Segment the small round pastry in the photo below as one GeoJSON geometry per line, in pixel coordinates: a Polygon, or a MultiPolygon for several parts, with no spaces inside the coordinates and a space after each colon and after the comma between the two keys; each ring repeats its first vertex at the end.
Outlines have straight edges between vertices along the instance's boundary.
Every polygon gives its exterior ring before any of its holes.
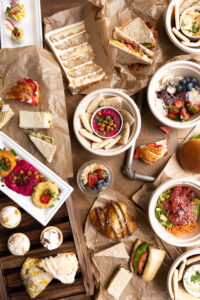
{"type": "Polygon", "coordinates": [[[58,249],[56,248],[60,247],[63,241],[63,235],[60,229],[56,227],[52,226],[48,226],[50,227],[45,228],[42,232],[40,236],[40,240],[42,245],[49,250],[58,249]]]}
{"type": "Polygon", "coordinates": [[[17,208],[13,206],[5,206],[0,212],[0,222],[3,227],[10,228],[14,228],[16,227],[20,224],[21,220],[21,213],[18,208],[17,208]]]}
{"type": "Polygon", "coordinates": [[[29,251],[30,247],[30,241],[28,237],[25,234],[21,233],[16,233],[12,235],[11,235],[8,240],[8,248],[11,253],[12,254],[18,256],[22,256],[26,254],[29,251]]]}

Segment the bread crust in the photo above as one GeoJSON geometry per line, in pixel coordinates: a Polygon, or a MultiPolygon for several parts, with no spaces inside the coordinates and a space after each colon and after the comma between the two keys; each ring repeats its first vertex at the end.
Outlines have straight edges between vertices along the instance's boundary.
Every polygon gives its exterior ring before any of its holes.
{"type": "Polygon", "coordinates": [[[185,170],[198,174],[200,173],[200,139],[193,139],[183,144],[181,148],[179,149],[178,154],[178,158],[181,165],[185,170]]]}

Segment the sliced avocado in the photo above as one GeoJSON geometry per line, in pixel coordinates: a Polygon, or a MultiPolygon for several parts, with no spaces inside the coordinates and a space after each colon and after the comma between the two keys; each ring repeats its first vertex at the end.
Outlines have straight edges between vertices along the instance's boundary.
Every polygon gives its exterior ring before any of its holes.
{"type": "Polygon", "coordinates": [[[147,251],[149,245],[150,244],[146,242],[144,243],[138,247],[138,248],[135,253],[134,260],[135,269],[136,269],[139,274],[141,274],[141,273],[138,269],[138,264],[140,257],[143,253],[147,251]]]}
{"type": "Polygon", "coordinates": [[[54,142],[54,138],[47,136],[44,135],[38,132],[32,132],[29,134],[35,137],[40,138],[40,139],[45,141],[51,144],[55,143],[54,142]]]}

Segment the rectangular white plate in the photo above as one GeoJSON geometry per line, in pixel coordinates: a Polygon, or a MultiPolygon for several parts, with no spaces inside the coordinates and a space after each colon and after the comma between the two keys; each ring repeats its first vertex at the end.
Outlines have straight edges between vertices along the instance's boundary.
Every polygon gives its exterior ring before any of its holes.
{"type": "Polygon", "coordinates": [[[1,48],[13,48],[31,45],[35,45],[43,47],[42,29],[41,16],[41,9],[40,0],[20,0],[16,1],[16,2],[24,5],[26,10],[26,17],[22,21],[18,22],[13,19],[14,18],[9,18],[16,26],[24,29],[24,41],[19,43],[12,40],[10,31],[6,29],[5,24],[6,22],[10,27],[10,23],[5,20],[6,16],[5,13],[7,6],[10,6],[10,0],[0,0],[0,18],[1,40],[1,48]]]}
{"type": "Polygon", "coordinates": [[[3,147],[10,149],[14,149],[17,155],[18,156],[32,165],[42,173],[44,177],[53,182],[60,188],[61,192],[59,196],[60,200],[56,200],[54,207],[46,209],[41,209],[37,207],[32,203],[31,196],[24,196],[15,192],[10,189],[2,182],[0,182],[0,190],[20,206],[34,218],[44,226],[48,225],[47,224],[55,214],[72,192],[73,188],[53,172],[25,150],[10,138],[2,132],[0,132],[0,149],[5,148],[3,147]]]}

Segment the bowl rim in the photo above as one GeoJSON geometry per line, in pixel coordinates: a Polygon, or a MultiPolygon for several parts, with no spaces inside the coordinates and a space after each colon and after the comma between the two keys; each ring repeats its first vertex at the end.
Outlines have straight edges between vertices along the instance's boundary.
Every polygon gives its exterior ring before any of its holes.
{"type": "Polygon", "coordinates": [[[188,11],[192,10],[196,10],[198,9],[200,13],[200,5],[196,5],[198,6],[192,6],[188,8],[183,11],[180,17],[180,27],[182,31],[183,33],[184,31],[185,36],[191,38],[192,40],[196,40],[195,41],[200,39],[200,36],[193,36],[188,33],[185,33],[184,30],[182,30],[181,20],[188,11]]]}
{"type": "Polygon", "coordinates": [[[168,272],[167,281],[167,286],[168,292],[172,300],[173,298],[174,300],[174,294],[172,288],[172,276],[174,271],[180,263],[184,258],[187,258],[194,255],[200,254],[200,248],[196,248],[196,249],[189,250],[185,252],[176,258],[175,260],[172,264],[168,272]]]}
{"type": "MultiPolygon", "coordinates": [[[[183,45],[173,33],[171,29],[172,29],[171,24],[171,18],[173,7],[177,1],[178,0],[173,0],[169,3],[165,16],[165,28],[168,36],[172,43],[181,50],[185,52],[195,54],[193,53],[199,54],[200,52],[200,48],[197,49],[183,45]]],[[[181,4],[182,4],[184,0],[182,0],[181,4]]]]}
{"type": "MultiPolygon", "coordinates": [[[[184,66],[182,65],[193,67],[199,69],[199,75],[200,73],[200,65],[196,63],[191,61],[179,60],[180,61],[175,61],[169,62],[160,67],[154,74],[151,78],[151,79],[148,85],[147,92],[147,99],[149,107],[151,111],[155,118],[161,122],[163,124],[172,128],[181,129],[191,128],[197,125],[197,124],[200,120],[200,116],[198,113],[195,119],[183,122],[169,119],[169,118],[162,115],[160,114],[162,113],[158,113],[157,114],[158,110],[153,109],[152,101],[154,101],[153,96],[154,95],[150,95],[150,92],[155,92],[154,88],[155,84],[155,77],[156,77],[158,73],[162,74],[162,71],[167,69],[172,66],[179,67],[179,65],[184,66]]],[[[161,76],[160,79],[162,78],[161,76]]]]}
{"type": "Polygon", "coordinates": [[[121,114],[120,111],[113,107],[109,106],[103,106],[95,110],[93,114],[92,113],[91,122],[90,121],[94,134],[95,134],[99,137],[105,139],[116,137],[121,131],[123,126],[123,119],[121,114]],[[121,125],[117,133],[114,135],[110,137],[105,137],[98,134],[94,129],[93,124],[93,122],[95,115],[100,111],[104,109],[111,109],[115,111],[119,116],[121,121],[121,125]]]}
{"type": "Polygon", "coordinates": [[[148,208],[148,216],[150,224],[153,230],[158,237],[165,242],[171,245],[178,247],[183,247],[192,246],[196,245],[200,243],[198,238],[197,240],[197,238],[200,234],[200,233],[199,233],[193,237],[188,239],[189,240],[184,240],[180,238],[174,236],[173,240],[171,242],[170,237],[170,233],[168,238],[164,236],[164,237],[157,233],[157,227],[159,226],[160,228],[163,227],[158,220],[155,224],[154,220],[156,219],[154,209],[155,211],[155,205],[158,200],[159,195],[163,192],[170,188],[169,186],[174,187],[178,185],[191,185],[195,188],[199,189],[200,192],[200,182],[189,177],[190,178],[181,178],[171,179],[166,181],[158,186],[152,194],[149,201],[148,208]]]}
{"type": "Polygon", "coordinates": [[[138,137],[141,129],[141,117],[140,112],[135,102],[132,98],[122,91],[118,89],[108,88],[104,88],[102,89],[98,89],[84,96],[83,98],[77,106],[73,117],[73,126],[76,138],[82,146],[84,148],[91,153],[92,153],[99,156],[108,156],[106,157],[118,155],[124,152],[128,149],[134,144],[138,137]],[[122,98],[125,98],[129,104],[134,109],[136,121],[135,122],[137,126],[135,126],[135,131],[134,135],[130,141],[125,145],[119,149],[115,150],[104,150],[103,153],[99,153],[98,150],[93,150],[90,146],[90,148],[83,144],[81,140],[80,135],[75,128],[76,128],[76,121],[78,117],[79,119],[78,112],[81,107],[83,102],[88,100],[88,98],[92,100],[89,101],[91,101],[99,94],[110,94],[111,97],[118,96],[122,98]]]}

